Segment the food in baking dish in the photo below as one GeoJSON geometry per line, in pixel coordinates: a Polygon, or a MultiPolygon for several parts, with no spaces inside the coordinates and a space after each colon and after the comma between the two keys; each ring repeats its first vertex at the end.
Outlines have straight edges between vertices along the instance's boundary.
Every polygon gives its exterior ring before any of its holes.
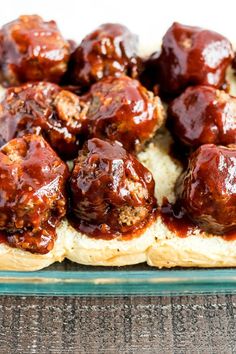
{"type": "Polygon", "coordinates": [[[174,23],[164,36],[161,51],[144,58],[138,52],[137,37],[124,26],[117,24],[104,24],[86,36],[78,46],[62,37],[54,21],[46,22],[38,16],[26,15],[4,26],[0,31],[0,76],[2,85],[9,86],[4,92],[0,107],[0,269],[35,270],[66,258],[82,264],[119,266],[144,262],[157,267],[191,266],[206,267],[236,266],[236,99],[232,94],[227,74],[234,57],[231,42],[220,34],[199,28],[174,23]]]}

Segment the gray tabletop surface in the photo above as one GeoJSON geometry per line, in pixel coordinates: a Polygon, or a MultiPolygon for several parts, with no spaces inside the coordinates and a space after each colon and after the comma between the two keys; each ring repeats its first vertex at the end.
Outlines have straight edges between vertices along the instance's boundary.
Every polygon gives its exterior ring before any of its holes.
{"type": "Polygon", "coordinates": [[[214,296],[166,297],[113,297],[109,298],[51,297],[18,297],[4,296],[0,297],[0,354],[15,353],[109,353],[174,353],[178,354],[187,353],[221,354],[228,353],[236,353],[236,296],[226,295],[214,296]]]}

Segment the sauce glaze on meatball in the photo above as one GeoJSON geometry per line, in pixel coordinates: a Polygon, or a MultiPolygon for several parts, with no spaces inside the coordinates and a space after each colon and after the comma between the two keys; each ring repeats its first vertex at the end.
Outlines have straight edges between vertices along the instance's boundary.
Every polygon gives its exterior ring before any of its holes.
{"type": "Polygon", "coordinates": [[[231,96],[223,91],[207,86],[197,86],[187,88],[184,93],[174,100],[169,107],[168,112],[168,125],[175,137],[185,145],[192,147],[197,147],[203,144],[212,143],[220,145],[236,144],[236,97],[231,96]]]}
{"type": "Polygon", "coordinates": [[[188,169],[180,178],[177,182],[176,188],[179,200],[193,221],[206,230],[218,234],[222,234],[232,230],[236,230],[236,146],[228,147],[218,146],[211,144],[206,144],[198,148],[190,157],[188,169]]]}
{"type": "Polygon", "coordinates": [[[128,151],[137,150],[143,145],[143,143],[151,138],[164,121],[165,115],[163,107],[159,98],[154,96],[152,92],[147,91],[138,81],[125,76],[119,78],[109,77],[105,78],[92,86],[86,98],[90,105],[87,113],[89,133],[90,137],[95,137],[120,141],[128,151]]]}
{"type": "Polygon", "coordinates": [[[72,55],[69,65],[69,79],[73,84],[77,84],[88,87],[93,83],[107,76],[119,76],[125,73],[133,77],[137,76],[137,45],[138,43],[137,36],[130,32],[127,27],[120,24],[107,23],[102,25],[83,39],[81,43],[72,55]]]}
{"type": "Polygon", "coordinates": [[[126,235],[143,228],[152,219],[156,204],[156,200],[154,196],[154,181],[151,174],[135,157],[130,154],[117,142],[109,142],[95,138],[87,141],[76,159],[70,182],[71,204],[72,212],[76,220],[76,228],[88,235],[101,238],[112,238],[126,235]]]}
{"type": "Polygon", "coordinates": [[[4,25],[0,31],[0,59],[1,81],[6,85],[11,85],[11,86],[30,81],[44,81],[59,82],[66,71],[70,53],[70,44],[64,40],[54,21],[45,22],[40,16],[34,15],[24,15],[9,23],[4,25]]]}
{"type": "Polygon", "coordinates": [[[18,87],[10,88],[6,91],[5,97],[0,104],[0,147],[13,138],[23,136],[30,133],[38,134],[42,134],[44,137],[57,152],[61,157],[69,159],[75,157],[77,153],[79,145],[79,137],[83,132],[85,128],[86,114],[86,105],[80,100],[78,96],[68,91],[62,89],[55,84],[44,82],[37,83],[29,83],[18,87]]]}
{"type": "Polygon", "coordinates": [[[233,51],[231,43],[223,36],[215,32],[197,27],[187,26],[178,23],[174,23],[168,30],[163,39],[161,53],[158,59],[156,60],[160,86],[162,91],[168,94],[180,94],[187,86],[196,85],[208,85],[219,89],[225,82],[225,73],[227,68],[232,61],[233,57],[233,51]]]}
{"type": "Polygon", "coordinates": [[[25,137],[14,139],[5,145],[0,150],[0,230],[6,233],[6,239],[10,245],[19,248],[35,253],[45,254],[52,249],[54,244],[55,234],[55,227],[66,212],[66,204],[65,185],[68,174],[68,170],[67,166],[55,153],[42,137],[34,135],[29,135],[25,137]]]}

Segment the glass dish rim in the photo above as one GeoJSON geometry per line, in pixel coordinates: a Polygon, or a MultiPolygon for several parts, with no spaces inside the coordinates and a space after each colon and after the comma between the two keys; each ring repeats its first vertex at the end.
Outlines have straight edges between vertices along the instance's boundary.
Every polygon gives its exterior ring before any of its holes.
{"type": "Polygon", "coordinates": [[[42,270],[34,272],[0,271],[0,295],[19,295],[23,296],[30,295],[63,296],[117,296],[134,295],[138,296],[153,295],[163,296],[170,295],[183,295],[225,293],[236,293],[236,268],[188,269],[161,269],[151,268],[147,270],[129,270],[120,268],[116,270],[107,268],[98,270],[91,267],[86,267],[82,270],[42,270]]]}

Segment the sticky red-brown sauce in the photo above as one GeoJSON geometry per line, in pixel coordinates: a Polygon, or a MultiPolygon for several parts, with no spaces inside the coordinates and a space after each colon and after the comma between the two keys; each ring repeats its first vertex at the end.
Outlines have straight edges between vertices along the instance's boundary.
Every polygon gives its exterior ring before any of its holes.
{"type": "Polygon", "coordinates": [[[189,232],[190,232],[197,228],[197,227],[191,220],[188,216],[185,211],[178,203],[174,204],[169,203],[167,199],[165,198],[164,197],[163,203],[160,209],[160,215],[163,222],[168,228],[171,231],[175,233],[180,237],[187,237],[189,232]]]}
{"type": "Polygon", "coordinates": [[[146,231],[148,227],[150,227],[156,219],[158,214],[157,209],[153,209],[150,216],[145,220],[137,225],[134,225],[131,229],[130,226],[128,232],[115,232],[110,228],[109,228],[107,224],[94,224],[81,220],[77,219],[73,216],[69,216],[69,221],[72,226],[77,230],[82,233],[88,236],[97,239],[106,240],[119,239],[126,240],[131,240],[134,238],[138,237],[146,231]]]}
{"type": "Polygon", "coordinates": [[[124,25],[107,23],[102,25],[86,36],[70,57],[69,67],[66,79],[71,83],[82,86],[85,89],[89,87],[92,83],[96,82],[105,77],[110,76],[115,76],[117,77],[123,74],[127,74],[133,77],[137,76],[139,61],[137,57],[137,49],[138,43],[137,36],[132,33],[124,25]]]}
{"type": "Polygon", "coordinates": [[[58,220],[53,220],[56,222],[53,224],[51,219],[47,220],[42,226],[37,229],[37,231],[32,232],[32,230],[20,230],[17,232],[11,233],[5,230],[0,230],[0,244],[2,243],[25,250],[29,251],[32,253],[41,254],[45,254],[52,250],[54,246],[54,243],[56,239],[56,227],[58,224],[58,220]]]}
{"type": "Polygon", "coordinates": [[[2,231],[0,231],[0,245],[2,243],[6,243],[7,242],[6,237],[7,237],[6,232],[2,231]]]}
{"type": "Polygon", "coordinates": [[[232,230],[234,231],[231,231],[227,233],[224,235],[223,236],[224,239],[228,241],[231,241],[236,240],[236,230],[232,230]]]}
{"type": "MultiPolygon", "coordinates": [[[[188,215],[184,209],[178,202],[174,204],[169,203],[165,197],[163,203],[160,209],[160,214],[162,221],[169,230],[179,237],[183,238],[187,237],[197,230],[201,232],[205,232],[202,228],[198,226],[190,219],[188,215]]],[[[236,240],[236,230],[234,230],[218,236],[221,237],[228,241],[236,240]]]]}
{"type": "Polygon", "coordinates": [[[196,86],[192,87],[189,87],[168,106],[168,121],[167,125],[177,142],[184,145],[188,148],[196,148],[204,144],[212,143],[218,145],[227,145],[236,143],[236,129],[235,120],[236,98],[212,87],[208,86],[196,86]]]}
{"type": "MultiPolygon", "coordinates": [[[[86,37],[75,51],[73,57],[76,66],[72,71],[74,78],[66,89],[81,95],[81,85],[88,87],[94,82],[99,81],[90,91],[92,98],[88,116],[91,126],[90,135],[122,141],[125,148],[132,151],[137,141],[145,141],[150,138],[157,124],[158,117],[154,114],[152,106],[149,107],[149,97],[145,89],[140,86],[138,81],[132,81],[128,78],[120,78],[115,91],[114,82],[118,78],[107,78],[103,82],[98,80],[109,75],[119,76],[125,73],[136,78],[139,60],[136,56],[136,39],[124,26],[107,24],[86,37]],[[110,45],[107,45],[108,59],[104,60],[102,48],[104,51],[103,38],[110,38],[110,45]],[[120,122],[124,114],[129,118],[124,129],[120,122]],[[126,53],[126,43],[129,50],[126,53]]],[[[123,232],[117,231],[119,225],[115,218],[115,213],[108,215],[109,203],[114,207],[120,206],[120,200],[124,199],[124,178],[117,174],[113,181],[107,177],[104,167],[100,185],[92,173],[96,174],[97,170],[83,168],[87,178],[83,179],[80,186],[76,181],[79,192],[74,205],[83,216],[87,215],[92,216],[92,222],[69,216],[70,223],[77,230],[93,238],[108,240],[115,239],[130,240],[141,235],[156,219],[160,215],[164,224],[178,237],[186,237],[197,230],[204,231],[192,221],[182,206],[177,203],[171,205],[166,198],[157,212],[154,193],[154,184],[146,181],[144,186],[151,196],[149,205],[144,204],[148,210],[148,216],[138,223],[128,227],[123,232]],[[107,204],[103,203],[106,189],[111,189],[107,204]],[[96,195],[99,206],[94,212],[95,196],[99,188],[101,195],[96,195]],[[88,176],[94,179],[90,182],[88,176]],[[103,220],[99,225],[97,220],[103,220]],[[120,177],[121,183],[117,186],[120,177]]],[[[175,23],[164,38],[161,56],[153,56],[151,61],[147,62],[147,69],[151,74],[159,62],[160,88],[156,77],[154,82],[147,82],[146,86],[154,86],[163,90],[164,98],[179,93],[190,84],[210,84],[208,72],[214,75],[213,87],[221,87],[224,83],[225,69],[232,59],[232,49],[230,43],[223,37],[210,31],[204,32],[198,28],[189,28],[175,23]],[[219,54],[225,51],[217,67],[210,68],[206,60],[202,65],[202,54],[212,41],[221,43],[219,54]],[[181,34],[185,33],[186,40],[190,39],[191,48],[188,48],[189,42],[181,47],[181,34]],[[177,60],[183,68],[183,75],[173,65],[173,58],[177,60]],[[169,67],[176,71],[166,80],[169,67]],[[204,70],[199,70],[199,61],[202,66],[204,70]],[[197,76],[192,80],[193,72],[197,76]]],[[[27,81],[44,79],[59,82],[65,72],[70,53],[75,47],[74,43],[68,44],[60,35],[54,22],[45,23],[38,17],[34,16],[30,19],[34,25],[32,32],[25,33],[24,18],[5,26],[0,35],[4,41],[2,45],[8,55],[9,64],[2,74],[7,84],[16,84],[27,81]],[[41,57],[45,59],[42,66],[29,62],[21,48],[23,43],[39,48],[41,57]],[[55,49],[62,54],[54,59],[47,58],[46,54],[55,49]],[[43,41],[47,33],[47,46],[43,41]],[[35,37],[35,32],[41,34],[35,37]]],[[[28,168],[22,189],[17,186],[16,191],[23,190],[25,195],[32,190],[33,178],[42,188],[55,180],[55,175],[61,176],[62,180],[58,185],[61,195],[54,194],[52,187],[49,195],[44,195],[44,202],[35,207],[31,214],[31,222],[39,219],[34,231],[30,231],[36,222],[28,227],[27,221],[30,217],[25,213],[25,224],[14,232],[0,230],[0,243],[4,243],[23,249],[43,254],[49,252],[53,247],[56,235],[55,228],[66,212],[66,203],[61,205],[62,198],[66,198],[64,187],[68,174],[67,170],[60,160],[61,169],[48,173],[41,174],[44,167],[51,171],[51,164],[46,153],[43,159],[33,157],[30,162],[21,163],[28,168]],[[46,222],[40,216],[45,213],[46,222]],[[48,204],[48,210],[43,209],[48,204]]],[[[18,211],[25,208],[18,201],[10,204],[8,196],[12,194],[13,184],[4,190],[6,197],[5,208],[9,208],[6,214],[15,216],[20,219],[18,211]]],[[[188,153],[173,143],[170,154],[186,165],[188,153]]],[[[129,157],[129,165],[143,179],[143,167],[129,157]]],[[[218,236],[230,241],[236,239],[236,230],[218,236]]],[[[139,207],[141,202],[134,201],[134,195],[126,197],[130,206],[139,207]]],[[[108,161],[107,166],[113,166],[112,161],[118,156],[118,149],[115,157],[105,156],[108,161]]],[[[99,154],[103,156],[99,161],[105,166],[104,151],[99,154]]],[[[35,187],[35,195],[40,187],[35,187]]],[[[128,160],[125,154],[123,160],[128,160]]]]}

